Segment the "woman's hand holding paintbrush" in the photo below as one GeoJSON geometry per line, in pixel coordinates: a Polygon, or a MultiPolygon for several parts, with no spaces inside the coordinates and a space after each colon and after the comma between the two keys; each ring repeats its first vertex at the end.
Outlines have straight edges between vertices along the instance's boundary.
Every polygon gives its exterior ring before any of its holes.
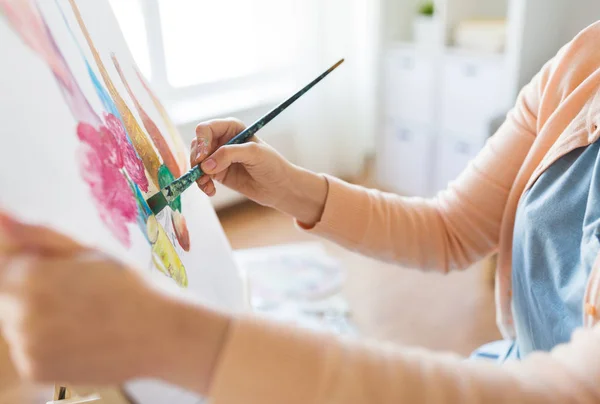
{"type": "MultiPolygon", "coordinates": [[[[321,81],[344,62],[343,58],[289,98],[262,117],[249,127],[244,129],[239,133],[227,140],[224,145],[228,146],[239,145],[243,144],[251,140],[258,131],[274,119],[321,81]]],[[[195,166],[190,171],[163,188],[157,193],[147,200],[148,205],[154,214],[159,214],[164,208],[172,203],[195,182],[199,180],[205,174],[199,166],[195,166]]]]}
{"type": "Polygon", "coordinates": [[[303,169],[292,164],[266,143],[254,136],[249,143],[220,147],[246,128],[244,124],[234,119],[212,121],[198,125],[191,150],[191,165],[195,166],[201,163],[201,169],[207,174],[197,181],[198,186],[210,197],[216,193],[213,179],[262,205],[272,207],[296,218],[301,222],[310,225],[319,221],[324,207],[328,185],[324,177],[303,169]]]}

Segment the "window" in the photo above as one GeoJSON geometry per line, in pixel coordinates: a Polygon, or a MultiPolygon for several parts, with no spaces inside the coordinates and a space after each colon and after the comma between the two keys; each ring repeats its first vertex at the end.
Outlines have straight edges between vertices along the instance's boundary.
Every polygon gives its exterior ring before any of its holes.
{"type": "MultiPolygon", "coordinates": [[[[198,99],[214,96],[209,105],[214,108],[215,102],[227,103],[227,92],[237,92],[236,99],[240,102],[240,94],[249,99],[257,89],[287,91],[293,84],[288,79],[289,86],[282,85],[297,62],[297,44],[302,38],[297,10],[304,5],[296,0],[109,0],[133,55],[142,71],[169,105],[176,104],[189,112],[200,108],[198,99]]],[[[181,120],[185,118],[178,118],[175,110],[175,120],[181,120]]]]}
{"type": "Polygon", "coordinates": [[[172,86],[179,87],[225,80],[230,78],[245,77],[269,70],[274,70],[291,65],[293,55],[294,33],[293,2],[284,0],[158,0],[163,34],[167,79],[172,86]]]}

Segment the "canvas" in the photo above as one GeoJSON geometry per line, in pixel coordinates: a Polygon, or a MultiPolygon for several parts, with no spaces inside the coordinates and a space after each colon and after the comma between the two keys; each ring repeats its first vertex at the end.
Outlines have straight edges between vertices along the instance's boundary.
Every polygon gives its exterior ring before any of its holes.
{"type": "MultiPolygon", "coordinates": [[[[151,277],[165,287],[185,291],[210,306],[236,311],[244,309],[243,288],[229,245],[208,198],[194,186],[157,216],[153,215],[145,201],[163,186],[189,169],[188,151],[165,109],[135,65],[107,0],[0,0],[0,48],[2,55],[0,66],[0,206],[23,219],[47,225],[120,258],[151,277]]],[[[148,392],[149,385],[139,384],[138,393],[148,392]]]]}

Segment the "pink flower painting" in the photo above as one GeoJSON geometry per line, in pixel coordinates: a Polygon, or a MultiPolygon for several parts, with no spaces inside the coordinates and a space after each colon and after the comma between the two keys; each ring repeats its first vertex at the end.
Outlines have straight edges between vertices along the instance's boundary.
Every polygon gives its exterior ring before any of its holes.
{"type": "MultiPolygon", "coordinates": [[[[103,87],[82,51],[88,75],[104,107],[100,115],[93,109],[78,83],[70,66],[63,56],[35,1],[29,0],[0,0],[0,10],[25,44],[43,60],[54,74],[65,103],[76,122],[76,134],[80,144],[77,158],[82,178],[88,185],[92,199],[101,220],[114,237],[127,248],[132,248],[131,228],[137,224],[151,246],[153,262],[157,268],[184,288],[188,285],[187,272],[172,241],[173,237],[184,251],[190,251],[190,234],[180,208],[172,211],[168,218],[174,229],[168,231],[152,213],[146,202],[145,198],[159,187],[159,169],[170,169],[178,175],[185,169],[184,159],[177,160],[160,132],[132,94],[136,107],[144,117],[143,123],[150,134],[144,132],[112,81],[92,40],[74,0],[69,1],[79,27],[84,36],[104,82],[103,87]]],[[[59,12],[64,13],[58,4],[59,12]]]]}
{"type": "Polygon", "coordinates": [[[132,144],[128,139],[123,125],[120,119],[109,113],[105,113],[104,117],[106,125],[114,137],[116,141],[119,150],[121,151],[125,170],[129,176],[140,188],[144,192],[148,192],[149,188],[149,184],[142,161],[139,158],[132,144]]]}
{"type": "Polygon", "coordinates": [[[138,207],[132,190],[129,183],[121,171],[124,167],[125,161],[119,149],[119,144],[113,133],[107,128],[103,126],[98,130],[89,124],[79,123],[77,130],[77,134],[82,143],[81,147],[82,151],[80,162],[83,177],[90,187],[95,202],[101,218],[105,224],[118,239],[123,244],[128,247],[131,245],[129,230],[127,225],[136,221],[138,214],[138,207]]]}

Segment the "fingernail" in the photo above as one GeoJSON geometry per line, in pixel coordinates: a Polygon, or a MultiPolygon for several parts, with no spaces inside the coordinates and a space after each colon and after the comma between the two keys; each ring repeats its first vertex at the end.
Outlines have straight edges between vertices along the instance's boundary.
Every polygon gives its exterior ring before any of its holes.
{"type": "Polygon", "coordinates": [[[201,159],[207,155],[208,153],[208,139],[204,138],[199,138],[197,144],[197,159],[201,159]]]}
{"type": "Polygon", "coordinates": [[[17,222],[10,216],[0,212],[0,253],[7,253],[12,251],[15,247],[15,240],[19,236],[15,237],[16,230],[18,229],[17,222]]]}
{"type": "Polygon", "coordinates": [[[202,167],[207,170],[211,170],[215,168],[216,168],[217,165],[214,159],[209,159],[202,163],[202,167]]]}
{"type": "Polygon", "coordinates": [[[7,214],[0,212],[0,227],[2,227],[5,231],[9,231],[13,229],[17,223],[12,217],[7,214]]]}

